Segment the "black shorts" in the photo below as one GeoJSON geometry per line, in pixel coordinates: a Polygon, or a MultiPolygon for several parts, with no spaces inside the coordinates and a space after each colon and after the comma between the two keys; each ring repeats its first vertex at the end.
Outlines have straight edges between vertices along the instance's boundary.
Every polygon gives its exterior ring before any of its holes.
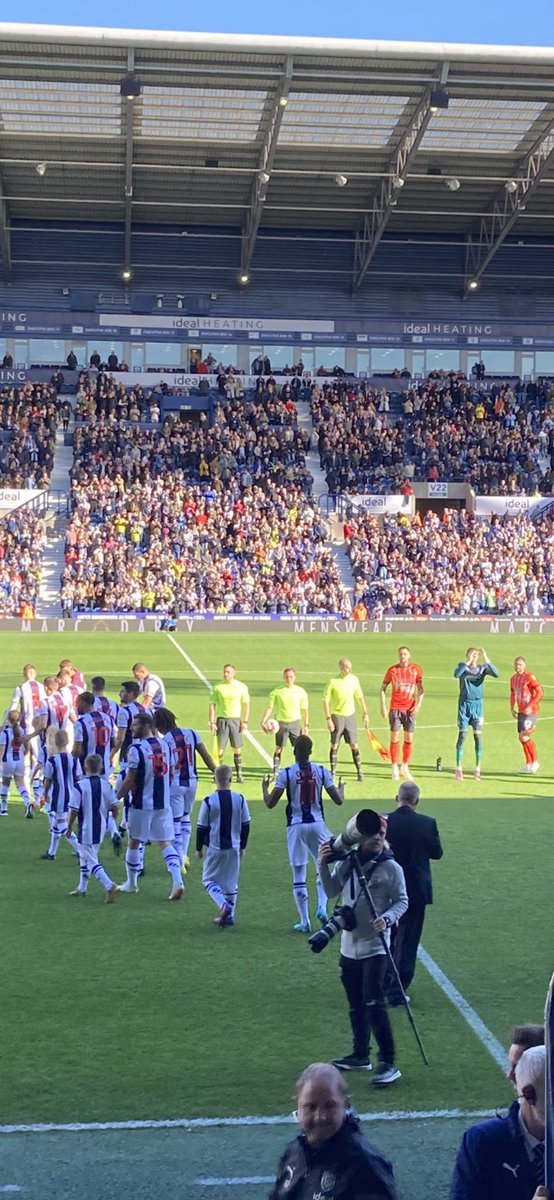
{"type": "Polygon", "coordinates": [[[332,719],[334,726],[334,731],[331,735],[332,742],[336,744],[343,738],[348,745],[357,743],[358,738],[357,731],[357,723],[355,715],[347,716],[339,716],[332,714],[332,719]]]}
{"type": "Polygon", "coordinates": [[[217,718],[217,733],[220,750],[224,750],[229,740],[232,749],[241,749],[243,740],[240,726],[241,722],[239,718],[217,718]]]}
{"type": "Polygon", "coordinates": [[[289,738],[293,747],[300,735],[301,729],[301,722],[279,722],[279,728],[275,735],[275,742],[277,747],[281,748],[285,746],[289,738]]]}
{"type": "Polygon", "coordinates": [[[518,734],[522,734],[526,733],[529,734],[533,732],[536,726],[537,720],[537,714],[527,714],[519,713],[517,717],[517,726],[518,734]]]}
{"type": "Polygon", "coordinates": [[[416,724],[415,714],[414,710],[405,710],[391,709],[389,712],[389,727],[392,732],[397,732],[402,728],[406,733],[415,731],[416,724]]]}

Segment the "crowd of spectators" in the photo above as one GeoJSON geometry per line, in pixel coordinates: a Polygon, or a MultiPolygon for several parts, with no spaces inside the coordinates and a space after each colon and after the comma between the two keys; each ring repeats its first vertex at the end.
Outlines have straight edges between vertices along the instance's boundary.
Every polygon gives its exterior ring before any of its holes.
{"type": "Polygon", "coordinates": [[[469,616],[483,613],[533,616],[554,615],[554,506],[533,520],[528,514],[480,521],[463,510],[446,509],[441,516],[429,511],[424,517],[388,516],[382,521],[367,515],[349,518],[343,529],[354,578],[354,610],[357,616],[418,615],[469,616]]]}
{"type": "Polygon", "coordinates": [[[449,375],[411,387],[394,405],[385,390],[379,392],[343,381],[331,385],[313,386],[311,405],[321,463],[330,491],[400,491],[404,479],[432,482],[446,480],[469,483],[478,494],[551,494],[554,488],[554,388],[531,384],[514,391],[509,384],[494,385],[488,390],[449,375]]]}
{"type": "Polygon", "coordinates": [[[21,616],[27,618],[34,616],[39,589],[42,563],[42,553],[45,540],[45,532],[43,522],[29,511],[22,510],[12,512],[0,521],[0,615],[5,616],[21,616]]]}
{"type": "Polygon", "coordinates": [[[310,499],[313,480],[304,460],[310,438],[297,424],[295,407],[273,395],[264,400],[255,395],[246,403],[226,402],[218,406],[213,427],[202,417],[198,426],[169,417],[156,429],[105,418],[75,431],[71,521],[67,533],[65,566],[61,582],[62,607],[65,613],[90,609],[233,613],[347,613],[350,605],[331,551],[325,545],[327,530],[319,509],[310,499]]]}
{"type": "Polygon", "coordinates": [[[5,387],[0,392],[0,423],[1,437],[0,460],[0,487],[38,489],[48,487],[53,464],[56,430],[63,402],[53,385],[46,383],[27,383],[19,387],[5,387]]]}

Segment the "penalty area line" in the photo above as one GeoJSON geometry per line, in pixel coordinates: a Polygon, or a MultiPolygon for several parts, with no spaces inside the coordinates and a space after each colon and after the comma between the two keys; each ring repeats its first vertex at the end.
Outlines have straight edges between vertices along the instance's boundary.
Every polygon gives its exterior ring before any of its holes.
{"type": "MultiPolygon", "coordinates": [[[[187,663],[191,669],[206,687],[211,692],[212,684],[169,632],[167,635],[168,639],[187,663]]],[[[273,760],[257,739],[251,734],[249,730],[245,730],[244,735],[269,767],[273,767],[273,760]]]]}
{"type": "MultiPolygon", "coordinates": [[[[69,1133],[172,1129],[190,1130],[207,1128],[297,1125],[296,1115],[292,1114],[263,1116],[184,1118],[152,1120],[145,1119],[97,1122],[14,1124],[0,1125],[0,1135],[23,1133],[49,1133],[56,1132],[69,1133]]],[[[460,1119],[469,1120],[494,1116],[495,1110],[466,1110],[454,1108],[419,1111],[415,1110],[398,1110],[357,1114],[361,1122],[400,1121],[420,1121],[440,1119],[460,1119]]]]}

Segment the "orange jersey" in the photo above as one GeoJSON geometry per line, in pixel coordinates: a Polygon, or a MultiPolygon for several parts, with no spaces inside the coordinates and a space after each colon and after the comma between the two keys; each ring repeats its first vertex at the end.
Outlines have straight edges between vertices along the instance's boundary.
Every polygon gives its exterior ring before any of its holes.
{"type": "Polygon", "coordinates": [[[404,667],[399,664],[392,665],[387,671],[384,677],[383,686],[391,684],[392,690],[390,709],[408,712],[414,709],[416,702],[416,693],[418,686],[422,684],[423,678],[421,667],[413,662],[404,667]]]}
{"type": "Polygon", "coordinates": [[[532,714],[538,714],[540,701],[544,695],[544,691],[538,679],[530,672],[519,674],[515,673],[510,680],[510,701],[512,709],[517,708],[518,713],[530,712],[532,714]]]}

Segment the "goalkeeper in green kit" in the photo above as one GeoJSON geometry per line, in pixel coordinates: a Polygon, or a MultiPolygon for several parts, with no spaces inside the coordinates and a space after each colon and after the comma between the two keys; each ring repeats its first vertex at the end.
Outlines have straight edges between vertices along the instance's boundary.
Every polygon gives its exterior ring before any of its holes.
{"type": "Polygon", "coordinates": [[[455,778],[463,781],[462,759],[465,739],[469,728],[473,730],[476,763],[474,777],[478,781],[481,777],[482,737],[484,722],[484,682],[487,676],[498,678],[499,672],[490,661],[483,648],[470,647],[466,652],[466,661],[458,663],[454,671],[454,676],[459,682],[458,721],[458,736],[456,744],[456,763],[455,778]]]}

